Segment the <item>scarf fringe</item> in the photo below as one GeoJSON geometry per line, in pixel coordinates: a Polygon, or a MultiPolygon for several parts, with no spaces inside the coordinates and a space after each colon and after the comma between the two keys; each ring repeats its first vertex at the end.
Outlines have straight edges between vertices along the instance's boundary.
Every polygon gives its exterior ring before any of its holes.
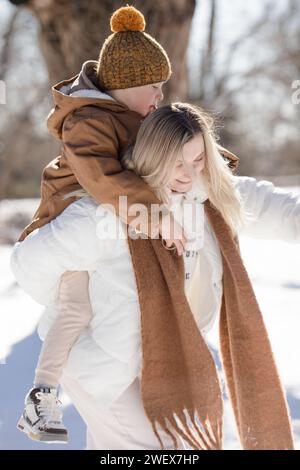
{"type": "Polygon", "coordinates": [[[207,417],[200,425],[204,430],[200,429],[198,424],[195,419],[194,413],[188,413],[189,418],[194,427],[194,430],[187,422],[187,418],[183,411],[176,413],[176,417],[183,428],[179,427],[174,414],[169,417],[157,417],[150,420],[152,428],[160,444],[161,450],[166,450],[157,428],[156,423],[158,423],[165,432],[172,438],[175,450],[178,450],[178,441],[176,433],[180,435],[194,450],[222,450],[222,418],[212,420],[207,417]]]}

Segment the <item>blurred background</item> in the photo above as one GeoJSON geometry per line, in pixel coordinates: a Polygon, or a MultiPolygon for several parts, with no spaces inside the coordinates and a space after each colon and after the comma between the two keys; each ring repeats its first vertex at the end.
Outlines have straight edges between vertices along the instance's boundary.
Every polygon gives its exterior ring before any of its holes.
{"type": "MultiPolygon", "coordinates": [[[[180,100],[198,104],[215,115],[222,144],[240,157],[238,174],[269,180],[286,190],[300,194],[300,4],[297,0],[254,0],[247,2],[240,0],[152,0],[127,2],[104,0],[0,0],[0,313],[0,449],[79,449],[85,447],[85,426],[67,398],[63,396],[67,424],[70,428],[71,440],[67,446],[49,446],[30,441],[14,428],[23,406],[24,396],[31,384],[40,344],[35,333],[36,324],[42,312],[42,307],[34,302],[17,286],[9,270],[9,258],[12,245],[31,218],[38,204],[41,174],[45,165],[59,154],[60,146],[47,132],[46,117],[52,106],[51,86],[60,81],[76,76],[85,60],[97,58],[104,39],[110,34],[109,19],[114,10],[129,3],[142,11],[146,21],[146,31],[157,39],[166,50],[172,63],[173,77],[164,87],[164,103],[180,100]]],[[[244,237],[241,241],[244,258],[267,324],[278,363],[287,392],[298,448],[300,448],[300,373],[296,358],[300,356],[300,346],[296,336],[300,322],[300,246],[280,241],[254,240],[244,237]]],[[[226,448],[239,448],[230,407],[227,402],[225,425],[226,448]]],[[[211,348],[218,357],[217,331],[213,330],[210,339],[211,348]]]]}

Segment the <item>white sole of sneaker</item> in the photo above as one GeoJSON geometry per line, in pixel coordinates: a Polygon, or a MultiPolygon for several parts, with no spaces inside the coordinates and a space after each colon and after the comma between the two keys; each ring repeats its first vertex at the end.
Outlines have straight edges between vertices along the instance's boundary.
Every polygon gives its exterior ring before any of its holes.
{"type": "Polygon", "coordinates": [[[24,419],[25,418],[21,417],[18,422],[17,425],[17,429],[25,433],[30,439],[46,443],[60,443],[65,444],[63,443],[68,443],[68,435],[53,434],[49,435],[49,433],[41,433],[43,432],[36,433],[32,432],[32,431],[29,425],[24,419]]]}

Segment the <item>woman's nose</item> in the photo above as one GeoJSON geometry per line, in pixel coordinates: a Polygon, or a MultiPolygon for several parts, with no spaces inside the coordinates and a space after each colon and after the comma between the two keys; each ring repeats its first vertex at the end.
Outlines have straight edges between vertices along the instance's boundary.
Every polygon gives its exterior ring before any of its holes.
{"type": "Polygon", "coordinates": [[[185,163],[185,164],[182,168],[181,177],[187,180],[192,180],[193,176],[194,169],[193,169],[192,165],[185,163]]]}
{"type": "Polygon", "coordinates": [[[191,179],[191,176],[190,171],[186,170],[188,169],[183,169],[181,172],[180,178],[186,181],[187,179],[187,181],[191,179]]]}
{"type": "Polygon", "coordinates": [[[190,163],[186,162],[185,162],[183,166],[183,172],[184,172],[186,176],[190,176],[192,171],[192,165],[190,163]]]}

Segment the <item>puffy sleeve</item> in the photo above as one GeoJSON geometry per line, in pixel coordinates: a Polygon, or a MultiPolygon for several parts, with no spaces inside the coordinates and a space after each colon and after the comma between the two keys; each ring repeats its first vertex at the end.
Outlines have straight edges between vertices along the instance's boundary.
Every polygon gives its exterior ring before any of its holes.
{"type": "Polygon", "coordinates": [[[21,242],[16,242],[13,248],[10,260],[10,268],[18,283],[34,300],[44,305],[49,305],[54,302],[57,296],[60,277],[63,272],[75,270],[79,271],[92,269],[94,264],[99,259],[106,248],[104,243],[96,237],[96,225],[91,213],[91,208],[88,209],[80,199],[68,206],[56,219],[32,232],[21,242]]]}
{"type": "Polygon", "coordinates": [[[275,186],[272,182],[265,180],[258,181],[255,177],[235,176],[235,180],[236,186],[245,204],[245,208],[252,216],[253,220],[247,222],[244,227],[240,230],[239,234],[255,238],[272,239],[279,239],[293,243],[300,243],[300,195],[275,186]]]}

